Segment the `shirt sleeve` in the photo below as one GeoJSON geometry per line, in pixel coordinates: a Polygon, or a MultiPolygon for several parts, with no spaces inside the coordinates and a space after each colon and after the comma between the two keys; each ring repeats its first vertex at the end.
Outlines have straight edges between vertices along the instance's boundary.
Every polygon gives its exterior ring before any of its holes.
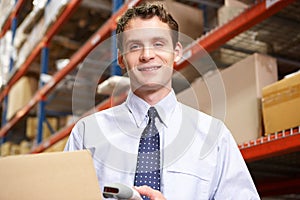
{"type": "Polygon", "coordinates": [[[85,149],[83,147],[82,130],[80,130],[80,125],[81,127],[82,122],[79,121],[73,128],[66,144],[64,151],[73,151],[85,149]]]}
{"type": "Polygon", "coordinates": [[[219,142],[218,164],[215,180],[214,196],[210,199],[231,199],[234,195],[234,199],[238,199],[253,200],[260,199],[250,174],[243,158],[234,139],[228,129],[223,125],[222,129],[222,133],[219,142]]]}

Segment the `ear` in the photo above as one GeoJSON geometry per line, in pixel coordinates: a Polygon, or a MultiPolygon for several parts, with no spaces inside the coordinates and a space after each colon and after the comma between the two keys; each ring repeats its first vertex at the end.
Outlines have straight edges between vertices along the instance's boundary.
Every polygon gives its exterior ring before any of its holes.
{"type": "Polygon", "coordinates": [[[121,54],[120,50],[118,50],[118,63],[121,68],[124,69],[126,68],[126,66],[124,62],[124,58],[122,52],[121,54]]]}
{"type": "Polygon", "coordinates": [[[175,47],[174,54],[174,61],[177,62],[182,58],[183,50],[183,48],[180,42],[177,42],[175,47]]]}

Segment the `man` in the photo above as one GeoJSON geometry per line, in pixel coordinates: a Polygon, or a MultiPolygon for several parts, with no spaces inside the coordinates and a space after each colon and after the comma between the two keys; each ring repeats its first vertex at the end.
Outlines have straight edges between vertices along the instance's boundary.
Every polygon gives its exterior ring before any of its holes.
{"type": "Polygon", "coordinates": [[[147,4],[128,10],[119,21],[117,28],[119,56],[118,60],[121,67],[127,70],[131,83],[131,90],[128,95],[126,102],[120,105],[94,114],[80,120],[73,129],[65,149],[67,151],[83,149],[89,149],[92,154],[100,186],[116,182],[132,186],[146,199],[192,200],[205,199],[260,199],[247,168],[234,140],[229,131],[222,122],[210,116],[179,103],[172,88],[173,63],[178,61],[182,54],[182,47],[178,40],[178,24],[166,11],[161,5],[153,4],[147,4]],[[150,146],[144,147],[147,142],[150,146]],[[141,151],[147,148],[151,150],[141,151]],[[155,116],[151,114],[152,110],[155,116]]]}

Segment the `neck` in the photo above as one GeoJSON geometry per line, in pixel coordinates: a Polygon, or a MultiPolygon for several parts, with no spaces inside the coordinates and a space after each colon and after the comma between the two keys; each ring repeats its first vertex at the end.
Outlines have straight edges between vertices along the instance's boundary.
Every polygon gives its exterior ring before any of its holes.
{"type": "Polygon", "coordinates": [[[156,104],[170,93],[171,89],[171,88],[164,87],[159,90],[144,90],[141,88],[138,89],[134,91],[134,94],[141,98],[145,101],[150,105],[152,106],[156,104]]]}

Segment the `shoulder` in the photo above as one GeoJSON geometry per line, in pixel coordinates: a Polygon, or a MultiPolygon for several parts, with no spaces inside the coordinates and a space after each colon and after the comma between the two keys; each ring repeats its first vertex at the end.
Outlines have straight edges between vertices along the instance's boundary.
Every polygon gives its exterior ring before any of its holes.
{"type": "Polygon", "coordinates": [[[212,140],[216,141],[221,140],[225,138],[230,137],[231,133],[222,120],[216,118],[203,112],[186,105],[179,103],[179,105],[182,111],[182,118],[185,124],[186,123],[192,123],[193,127],[194,127],[198,130],[197,131],[201,136],[215,138],[212,140]]]}
{"type": "Polygon", "coordinates": [[[199,110],[193,108],[184,104],[180,103],[179,102],[180,110],[181,108],[183,118],[187,118],[196,123],[200,125],[207,125],[212,123],[213,124],[217,124],[224,125],[224,123],[220,120],[199,110]]]}
{"type": "Polygon", "coordinates": [[[106,121],[110,121],[128,110],[125,105],[121,104],[122,105],[119,105],[96,112],[92,114],[90,114],[84,117],[79,120],[78,121],[75,126],[77,126],[81,124],[86,125],[88,125],[92,123],[96,123],[99,121],[103,122],[104,123],[106,121]]]}

